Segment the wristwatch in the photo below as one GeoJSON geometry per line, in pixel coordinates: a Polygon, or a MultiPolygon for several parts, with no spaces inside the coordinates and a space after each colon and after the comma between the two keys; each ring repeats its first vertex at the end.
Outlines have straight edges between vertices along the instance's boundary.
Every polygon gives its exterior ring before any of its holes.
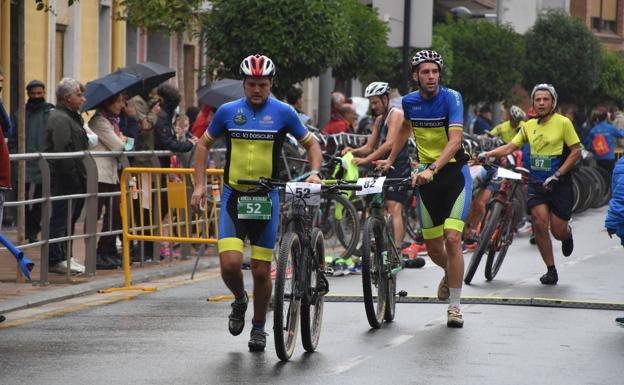
{"type": "Polygon", "coordinates": [[[435,175],[437,172],[437,165],[434,163],[432,163],[428,165],[427,169],[431,170],[435,175]]]}
{"type": "Polygon", "coordinates": [[[560,172],[561,171],[556,171],[554,174],[555,177],[560,178],[562,176],[560,172]]]}
{"type": "Polygon", "coordinates": [[[321,177],[320,172],[319,170],[311,170],[310,173],[310,175],[313,175],[314,174],[319,176],[319,178],[321,177]]]}

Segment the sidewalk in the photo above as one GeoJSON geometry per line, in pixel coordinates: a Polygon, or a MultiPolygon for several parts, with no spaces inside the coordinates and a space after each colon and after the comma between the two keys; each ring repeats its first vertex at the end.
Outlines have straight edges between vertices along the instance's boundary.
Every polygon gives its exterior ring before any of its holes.
{"type": "MultiPolygon", "coordinates": [[[[22,250],[36,264],[31,274],[34,283],[27,282],[18,271],[14,257],[5,250],[0,252],[0,314],[19,309],[36,306],[94,292],[113,287],[120,287],[124,285],[124,273],[122,269],[97,271],[95,276],[76,275],[71,277],[69,282],[65,275],[49,273],[49,285],[42,286],[38,284],[40,264],[39,246],[22,250]]],[[[159,262],[145,262],[142,267],[135,263],[131,269],[131,279],[134,284],[177,275],[191,274],[195,263],[197,252],[191,247],[191,255],[184,259],[171,259],[167,258],[159,262]]],[[[218,266],[218,258],[215,246],[207,246],[205,255],[201,256],[198,264],[197,271],[201,271],[211,267],[218,266]]],[[[84,263],[84,241],[79,240],[74,242],[73,255],[80,263],[84,263]]],[[[8,229],[4,234],[12,241],[16,238],[15,230],[8,229]]]]}

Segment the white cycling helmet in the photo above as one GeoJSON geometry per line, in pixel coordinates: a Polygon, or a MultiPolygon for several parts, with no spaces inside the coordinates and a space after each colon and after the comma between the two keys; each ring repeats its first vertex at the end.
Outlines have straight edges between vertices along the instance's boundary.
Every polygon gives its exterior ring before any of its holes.
{"type": "Polygon", "coordinates": [[[536,92],[542,90],[548,91],[551,95],[553,99],[553,103],[552,108],[550,112],[554,112],[557,106],[558,96],[553,84],[542,83],[541,84],[537,84],[533,89],[531,93],[531,99],[533,104],[534,100],[534,97],[536,92]]]}
{"type": "Polygon", "coordinates": [[[431,50],[420,50],[413,56],[411,65],[413,70],[419,65],[424,62],[430,62],[434,63],[438,65],[440,71],[443,71],[444,63],[441,55],[435,51],[431,50]]]}
{"type": "Polygon", "coordinates": [[[515,105],[514,105],[510,107],[509,112],[510,117],[512,121],[517,122],[523,121],[526,117],[526,115],[524,111],[519,107],[515,105]]]}
{"type": "Polygon", "coordinates": [[[240,74],[245,77],[273,77],[276,71],[275,66],[271,59],[266,56],[257,54],[255,55],[251,55],[247,57],[241,62],[239,70],[240,74]]]}
{"type": "Polygon", "coordinates": [[[388,94],[390,89],[388,83],[384,82],[373,82],[366,87],[364,96],[367,98],[373,96],[381,96],[385,94],[388,94]]]}

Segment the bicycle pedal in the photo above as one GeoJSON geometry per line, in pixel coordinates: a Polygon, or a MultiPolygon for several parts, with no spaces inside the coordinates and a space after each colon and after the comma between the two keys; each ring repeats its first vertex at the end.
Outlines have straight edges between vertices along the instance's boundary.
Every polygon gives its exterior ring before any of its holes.
{"type": "Polygon", "coordinates": [[[399,297],[407,297],[408,293],[406,292],[408,291],[402,290],[397,293],[399,297]]]}

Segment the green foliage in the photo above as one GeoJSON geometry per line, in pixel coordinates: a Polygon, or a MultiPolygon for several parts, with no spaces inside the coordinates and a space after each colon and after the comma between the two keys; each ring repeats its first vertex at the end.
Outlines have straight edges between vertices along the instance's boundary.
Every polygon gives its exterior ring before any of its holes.
{"type": "MultiPolygon", "coordinates": [[[[450,44],[452,53],[452,79],[443,79],[446,84],[462,93],[466,105],[481,102],[493,102],[508,99],[511,95],[513,86],[521,81],[525,54],[522,38],[507,25],[499,25],[487,22],[477,22],[461,19],[454,22],[438,25],[434,29],[434,36],[438,35],[443,37],[450,44]]],[[[443,57],[447,63],[447,57],[443,57]]]]}
{"type": "MultiPolygon", "coordinates": [[[[365,86],[374,81],[387,81],[392,88],[401,88],[403,66],[402,47],[397,48],[388,48],[388,52],[386,56],[382,57],[383,61],[372,71],[362,74],[359,78],[365,86]]],[[[443,83],[447,84],[453,79],[453,52],[451,46],[442,35],[434,34],[432,38],[432,46],[427,48],[433,49],[442,55],[445,63],[443,78],[443,83]]],[[[408,65],[410,65],[412,57],[423,48],[410,48],[408,56],[408,65]]],[[[410,81],[411,89],[417,89],[415,82],[410,81]]]]}
{"type": "Polygon", "coordinates": [[[389,31],[389,27],[379,19],[376,10],[362,4],[357,0],[341,0],[340,4],[343,20],[342,32],[348,36],[347,45],[340,50],[342,54],[333,68],[333,75],[340,79],[365,78],[387,64],[392,54],[391,50],[387,45],[387,35],[389,31]]]}
{"type": "Polygon", "coordinates": [[[340,9],[340,0],[241,0],[237,1],[215,0],[212,4],[212,11],[206,15],[203,23],[206,38],[207,56],[213,59],[208,72],[217,78],[238,77],[238,68],[242,59],[251,54],[261,53],[271,57],[276,64],[277,72],[273,91],[279,98],[288,87],[307,78],[317,76],[344,57],[341,50],[348,46],[348,36],[344,32],[343,15],[340,9]]]}
{"type": "MultiPolygon", "coordinates": [[[[50,13],[56,14],[54,8],[49,5],[48,1],[44,0],[35,0],[36,8],[37,11],[52,12],[50,13]]],[[[67,3],[70,8],[74,3],[80,2],[79,1],[79,0],[67,0],[67,3]]]]}
{"type": "Polygon", "coordinates": [[[120,19],[125,20],[131,23],[151,31],[156,31],[171,35],[195,32],[199,18],[199,11],[204,0],[153,0],[149,1],[141,0],[121,0],[119,3],[124,11],[116,16],[120,19]]]}
{"type": "Polygon", "coordinates": [[[601,51],[602,55],[599,85],[592,100],[604,102],[612,102],[619,106],[624,105],[624,57],[619,53],[603,48],[601,51]]]}
{"type": "Polygon", "coordinates": [[[552,83],[557,90],[560,102],[582,104],[591,98],[592,93],[600,83],[601,50],[599,42],[580,20],[568,16],[560,12],[550,12],[538,19],[536,23],[524,36],[527,54],[527,61],[523,84],[525,88],[530,91],[536,83],[552,83]]]}

